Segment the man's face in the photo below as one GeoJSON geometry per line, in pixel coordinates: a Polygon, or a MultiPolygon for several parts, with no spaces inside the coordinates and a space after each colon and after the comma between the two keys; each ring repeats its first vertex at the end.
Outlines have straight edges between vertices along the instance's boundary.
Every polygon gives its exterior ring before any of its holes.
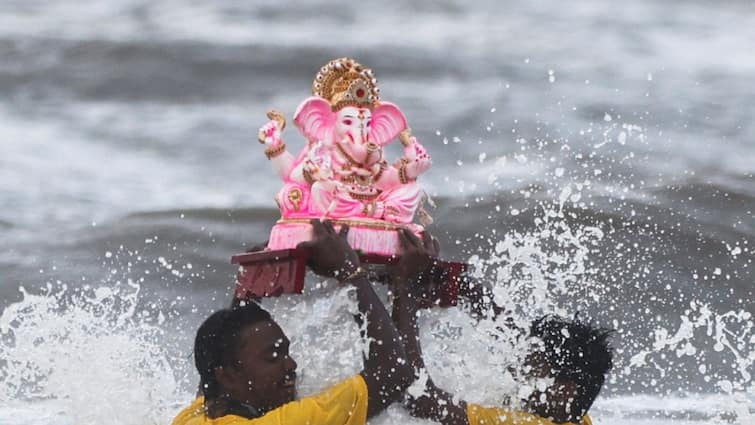
{"type": "Polygon", "coordinates": [[[233,399],[246,403],[267,412],[295,399],[296,391],[295,385],[297,364],[289,355],[289,341],[279,326],[274,321],[262,321],[243,327],[239,336],[240,341],[235,364],[225,371],[223,385],[233,399]]]}
{"type": "Polygon", "coordinates": [[[554,373],[542,351],[532,351],[525,360],[524,368],[525,375],[532,389],[531,393],[522,400],[527,410],[544,418],[551,418],[556,422],[568,422],[570,418],[568,406],[572,403],[576,393],[574,384],[570,382],[561,382],[554,379],[554,373]]]}

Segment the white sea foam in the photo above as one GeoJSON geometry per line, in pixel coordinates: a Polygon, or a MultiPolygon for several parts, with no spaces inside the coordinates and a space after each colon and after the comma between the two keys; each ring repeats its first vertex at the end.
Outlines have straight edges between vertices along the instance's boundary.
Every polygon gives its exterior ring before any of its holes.
{"type": "Polygon", "coordinates": [[[7,307],[0,318],[0,402],[9,408],[0,408],[0,423],[35,423],[44,424],[61,423],[94,424],[101,423],[135,425],[166,423],[174,411],[171,406],[178,398],[180,384],[172,366],[176,360],[168,355],[161,343],[165,331],[158,326],[158,316],[135,310],[139,292],[138,285],[130,284],[114,288],[106,286],[75,291],[51,287],[43,294],[24,293],[23,301],[7,307]]]}

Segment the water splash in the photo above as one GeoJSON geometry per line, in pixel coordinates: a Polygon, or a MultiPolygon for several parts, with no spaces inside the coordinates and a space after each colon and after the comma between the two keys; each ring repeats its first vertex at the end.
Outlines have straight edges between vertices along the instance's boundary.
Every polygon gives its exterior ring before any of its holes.
{"type": "MultiPolygon", "coordinates": [[[[50,284],[42,294],[30,294],[22,288],[23,300],[8,307],[0,317],[0,402],[9,404],[23,402],[25,406],[33,405],[56,416],[55,423],[104,423],[126,425],[167,423],[176,409],[170,404],[178,398],[177,390],[181,387],[173,372],[174,359],[170,358],[161,344],[165,332],[160,328],[165,313],[137,311],[140,286],[131,282],[123,287],[92,287],[75,290],[62,286],[54,287],[50,284]]],[[[2,415],[13,413],[2,409],[2,415]]],[[[31,414],[30,421],[39,416],[31,414]]]]}
{"type": "MultiPolygon", "coordinates": [[[[744,424],[755,423],[755,383],[752,379],[751,371],[755,364],[755,335],[751,313],[742,310],[718,313],[707,304],[691,300],[689,307],[681,317],[681,323],[676,330],[661,326],[654,331],[652,346],[641,350],[631,357],[620,373],[628,377],[636,370],[651,366],[659,379],[665,378],[676,362],[686,357],[691,358],[698,364],[697,370],[690,373],[698,372],[703,375],[706,383],[713,382],[723,396],[710,396],[714,409],[699,413],[712,423],[739,423],[744,424]],[[704,361],[704,352],[711,349],[716,352],[728,354],[715,370],[704,361]]],[[[687,394],[687,398],[700,398],[696,396],[687,394]]]]}
{"type": "Polygon", "coordinates": [[[567,307],[575,306],[563,304],[563,296],[568,295],[573,299],[587,291],[594,302],[600,299],[600,287],[591,281],[597,271],[591,264],[591,255],[600,244],[604,234],[599,226],[570,224],[563,214],[563,205],[570,192],[553,207],[543,207],[543,213],[534,219],[534,229],[527,231],[512,231],[504,234],[492,247],[488,256],[475,255],[469,260],[476,268],[475,277],[493,282],[493,293],[496,304],[508,307],[508,318],[516,320],[518,325],[525,327],[532,319],[544,314],[572,315],[573,311],[567,307]]]}
{"type": "MultiPolygon", "coordinates": [[[[24,293],[24,300],[8,307],[0,318],[0,357],[6,361],[0,365],[0,401],[11,407],[2,409],[2,415],[29,414],[29,406],[44,406],[51,414],[35,423],[103,423],[126,424],[165,423],[192,397],[184,389],[197,378],[192,374],[176,377],[175,361],[187,364],[187,358],[173,359],[165,350],[165,313],[156,306],[149,311],[139,310],[140,285],[126,279],[128,283],[78,289],[50,286],[41,294],[24,293]],[[127,405],[132,416],[113,415],[127,405]],[[20,411],[13,411],[12,402],[25,401],[20,411]]],[[[601,301],[602,287],[594,281],[597,272],[591,262],[603,243],[604,229],[596,223],[581,224],[571,221],[562,204],[575,193],[570,193],[549,206],[542,204],[542,213],[535,217],[532,231],[510,231],[496,240],[487,257],[474,257],[481,278],[490,275],[496,302],[511,308],[498,319],[475,320],[462,308],[440,309],[424,312],[421,322],[423,346],[430,375],[442,387],[470,401],[488,405],[515,404],[524,388],[508,370],[520,364],[528,342],[503,324],[509,320],[525,328],[532,318],[549,312],[569,316],[581,302],[601,301]]],[[[304,295],[262,300],[267,307],[292,340],[292,353],[300,366],[300,394],[307,396],[360,371],[364,346],[359,343],[359,329],[352,319],[355,304],[348,289],[310,280],[304,295]]],[[[640,346],[629,364],[621,365],[614,372],[629,376],[653,364],[661,374],[673,364],[672,352],[679,356],[694,356],[707,348],[690,349],[691,343],[701,346],[697,333],[705,332],[714,348],[732,353],[741,379],[732,381],[717,379],[719,389],[729,395],[726,404],[717,399],[704,408],[706,419],[737,424],[752,418],[748,394],[754,393],[749,371],[753,362],[752,317],[744,312],[717,313],[701,302],[692,303],[678,331],[658,327],[654,344],[640,346]],[[719,409],[720,414],[711,416],[710,409],[719,409]]],[[[603,399],[598,404],[600,414],[622,424],[621,398],[603,399]]],[[[375,424],[424,422],[412,419],[397,405],[375,420],[375,424]]],[[[647,415],[688,413],[681,404],[677,410],[665,405],[647,415]]],[[[390,297],[384,287],[377,285],[387,303],[390,297]]],[[[640,417],[636,403],[630,417],[640,417]]]]}

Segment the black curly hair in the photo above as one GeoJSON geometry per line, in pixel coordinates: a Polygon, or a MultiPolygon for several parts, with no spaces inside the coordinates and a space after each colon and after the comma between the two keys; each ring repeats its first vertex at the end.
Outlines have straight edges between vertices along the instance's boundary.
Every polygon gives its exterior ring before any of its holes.
{"type": "Polygon", "coordinates": [[[215,377],[215,369],[225,366],[230,366],[236,359],[236,354],[238,350],[239,336],[242,329],[248,325],[259,322],[272,320],[270,314],[254,302],[247,302],[231,308],[217,311],[210,316],[202,323],[197,332],[194,345],[194,355],[195,365],[200,376],[200,388],[206,400],[216,400],[220,395],[221,389],[215,377]]]}
{"type": "Polygon", "coordinates": [[[613,351],[609,344],[608,339],[613,333],[612,329],[594,327],[591,323],[581,321],[576,316],[572,321],[555,316],[549,315],[540,318],[533,322],[531,328],[531,335],[540,339],[544,344],[543,353],[550,368],[554,379],[558,382],[568,381],[574,383],[577,389],[575,398],[572,402],[569,414],[574,418],[581,418],[588,410],[598,395],[605,380],[606,373],[612,368],[613,351]]]}

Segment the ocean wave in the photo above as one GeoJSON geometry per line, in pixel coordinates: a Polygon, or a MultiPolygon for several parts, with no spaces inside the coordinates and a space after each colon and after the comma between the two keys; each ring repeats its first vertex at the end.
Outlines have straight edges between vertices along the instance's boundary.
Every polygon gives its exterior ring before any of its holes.
{"type": "Polygon", "coordinates": [[[120,222],[141,221],[161,221],[164,219],[173,220],[177,219],[192,221],[220,221],[233,224],[241,222],[269,221],[280,213],[277,208],[259,208],[238,208],[232,209],[210,208],[198,208],[176,209],[149,211],[139,211],[128,214],[118,221],[120,222]]]}
{"type": "MultiPolygon", "coordinates": [[[[287,46],[285,55],[280,54],[281,47],[265,42],[254,41],[240,45],[225,45],[202,41],[179,40],[173,41],[154,41],[69,40],[41,37],[26,40],[0,39],[0,54],[12,64],[0,69],[0,86],[5,94],[9,95],[22,90],[40,94],[72,95],[82,100],[177,102],[209,102],[221,100],[228,102],[252,98],[270,98],[275,96],[281,88],[281,80],[290,81],[285,85],[298,86],[305,92],[314,74],[332,55],[327,47],[314,48],[303,46],[287,46]]],[[[418,48],[398,46],[380,46],[377,51],[366,51],[360,55],[360,60],[379,70],[379,77],[390,78],[396,74],[429,78],[459,76],[466,73],[463,66],[447,62],[442,54],[424,52],[418,48]],[[391,60],[386,60],[385,50],[391,50],[391,60]]]]}
{"type": "Polygon", "coordinates": [[[615,424],[636,424],[667,423],[671,424],[698,423],[731,423],[744,425],[755,419],[755,394],[749,393],[723,394],[701,393],[688,393],[684,394],[674,393],[660,397],[644,394],[639,394],[616,397],[599,397],[595,404],[593,416],[597,419],[615,424]]]}

